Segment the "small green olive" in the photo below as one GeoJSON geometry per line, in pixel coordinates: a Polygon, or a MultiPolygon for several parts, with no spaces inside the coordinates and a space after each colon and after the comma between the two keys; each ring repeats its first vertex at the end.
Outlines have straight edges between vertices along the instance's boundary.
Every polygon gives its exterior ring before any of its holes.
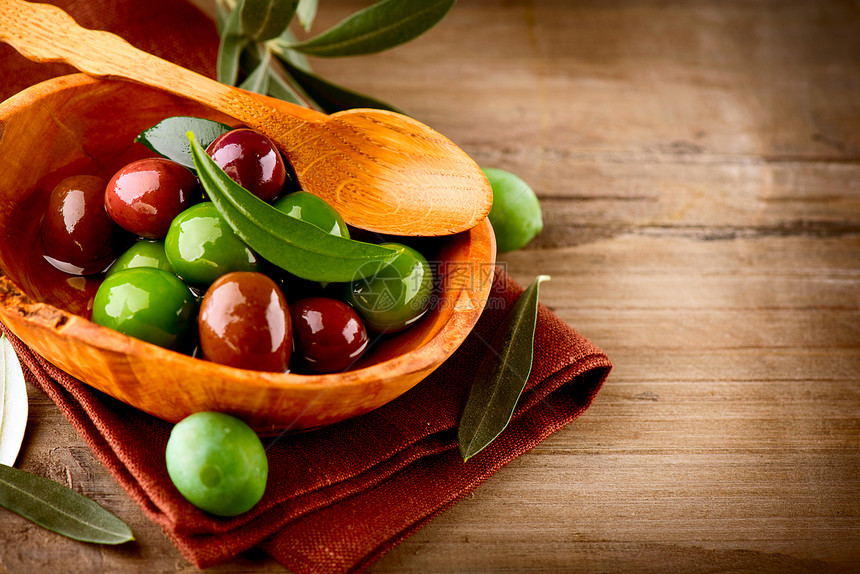
{"type": "Polygon", "coordinates": [[[119,271],[127,269],[143,267],[149,267],[161,269],[168,272],[174,273],[166,256],[164,246],[164,242],[159,240],[148,240],[144,239],[135,243],[116,260],[107,271],[107,277],[119,271]]]}
{"type": "Polygon", "coordinates": [[[332,234],[349,239],[349,232],[345,222],[338,212],[322,199],[315,195],[304,191],[297,191],[284,196],[276,201],[273,206],[277,209],[295,218],[314,225],[332,234]]]}
{"type": "Polygon", "coordinates": [[[493,205],[488,217],[494,229],[498,252],[502,253],[518,250],[530,242],[544,228],[539,201],[533,189],[519,177],[504,170],[493,168],[483,168],[484,172],[488,178],[493,191],[493,205]]]}
{"type": "Polygon", "coordinates": [[[192,341],[196,324],[197,302],[188,287],[174,275],[163,270],[150,267],[139,267],[119,271],[105,278],[96,293],[93,304],[92,321],[130,336],[173,350],[182,350],[192,341]]]}
{"type": "Polygon", "coordinates": [[[400,244],[388,243],[383,245],[403,248],[404,252],[391,263],[370,276],[347,284],[346,301],[357,310],[370,330],[377,332],[394,332],[402,330],[411,325],[426,313],[432,301],[433,280],[432,271],[426,258],[414,249],[400,244]]]}
{"type": "Polygon", "coordinates": [[[174,426],[167,444],[165,458],[168,473],[172,482],[186,499],[200,509],[219,516],[234,516],[248,511],[259,502],[265,491],[268,474],[268,464],[264,447],[255,432],[240,419],[226,414],[214,412],[200,412],[188,416],[174,426]]]}
{"type": "Polygon", "coordinates": [[[244,243],[222,217],[211,202],[202,202],[191,207],[179,214],[171,224],[165,240],[165,251],[168,260],[175,273],[185,282],[198,287],[206,287],[224,274],[235,271],[259,271],[261,266],[261,258],[244,243]]]}

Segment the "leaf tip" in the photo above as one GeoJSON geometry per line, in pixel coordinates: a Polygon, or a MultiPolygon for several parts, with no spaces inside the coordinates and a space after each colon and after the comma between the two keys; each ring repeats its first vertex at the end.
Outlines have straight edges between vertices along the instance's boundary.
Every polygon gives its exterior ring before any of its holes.
{"type": "Polygon", "coordinates": [[[462,421],[458,428],[458,449],[464,463],[468,461],[483,450],[489,443],[482,445],[478,445],[476,444],[474,432],[468,430],[463,426],[462,421]]]}
{"type": "Polygon", "coordinates": [[[459,446],[459,451],[464,463],[469,461],[468,460],[473,456],[473,453],[469,453],[468,451],[462,443],[460,443],[459,446]]]}

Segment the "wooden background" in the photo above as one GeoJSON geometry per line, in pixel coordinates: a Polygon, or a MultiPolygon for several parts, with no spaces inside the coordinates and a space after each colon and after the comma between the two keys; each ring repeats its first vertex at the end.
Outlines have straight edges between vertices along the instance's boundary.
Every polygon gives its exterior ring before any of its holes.
{"type": "MultiPolygon", "coordinates": [[[[542,300],[571,325],[608,352],[616,368],[588,413],[513,463],[374,565],[371,572],[665,572],[847,572],[860,570],[860,7],[851,1],[567,1],[461,0],[441,25],[416,42],[377,56],[316,63],[323,75],[396,104],[455,140],[483,165],[510,169],[529,181],[541,196],[546,228],[529,249],[502,258],[520,283],[546,273],[554,279],[542,287],[542,300]]],[[[178,572],[195,571],[117,485],[50,402],[31,387],[31,420],[19,466],[72,485],[130,523],[139,541],[116,549],[69,542],[4,512],[0,529],[0,572],[39,572],[61,566],[67,572],[178,572]]],[[[283,569],[264,555],[252,553],[210,572],[277,572],[283,569]]],[[[362,1],[322,1],[319,30],[367,3],[362,1]]]]}

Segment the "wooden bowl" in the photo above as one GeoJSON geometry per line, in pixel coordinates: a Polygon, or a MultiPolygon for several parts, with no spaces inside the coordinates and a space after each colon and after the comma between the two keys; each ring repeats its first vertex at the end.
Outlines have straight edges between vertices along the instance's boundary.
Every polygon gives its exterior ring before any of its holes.
{"type": "Polygon", "coordinates": [[[53,364],[95,388],[148,413],[174,423],[197,411],[212,410],[238,415],[261,434],[323,426],[371,411],[406,392],[440,365],[461,344],[475,324],[488,298],[495,255],[494,235],[487,220],[467,232],[443,238],[425,239],[421,247],[436,269],[440,300],[426,316],[403,333],[382,337],[355,369],[344,373],[312,376],[244,371],[197,359],[134,339],[90,322],[92,299],[101,279],[67,275],[44,260],[39,234],[40,221],[49,193],[62,178],[75,174],[96,174],[108,179],[116,170],[133,160],[153,154],[132,140],[139,132],[166,117],[178,115],[205,117],[235,124],[233,120],[187,100],[126,82],[95,80],[79,73],[46,81],[21,92],[0,105],[0,269],[0,318],[16,336],[53,364]]]}

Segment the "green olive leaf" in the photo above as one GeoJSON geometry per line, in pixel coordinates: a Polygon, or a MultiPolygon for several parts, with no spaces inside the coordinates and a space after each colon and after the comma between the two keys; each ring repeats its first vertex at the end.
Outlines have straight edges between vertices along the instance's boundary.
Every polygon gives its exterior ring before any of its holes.
{"type": "Polygon", "coordinates": [[[239,87],[248,91],[260,94],[267,94],[269,91],[270,80],[272,71],[271,64],[272,59],[270,54],[267,50],[262,59],[239,87]]]}
{"type": "Polygon", "coordinates": [[[189,143],[186,135],[188,131],[192,131],[200,144],[206,147],[219,136],[234,128],[216,121],[188,116],[174,116],[165,119],[142,132],[135,138],[135,142],[140,143],[161,156],[176,162],[194,171],[196,170],[189,143]]]}
{"type": "Polygon", "coordinates": [[[316,226],[281,212],[239,185],[231,178],[211,159],[189,131],[187,135],[190,141],[198,176],[208,197],[225,220],[242,240],[263,257],[272,263],[301,278],[321,282],[346,282],[373,275],[382,267],[391,263],[402,253],[403,249],[369,244],[332,235],[316,226]]]}
{"type": "Polygon", "coordinates": [[[310,73],[311,67],[306,55],[289,48],[289,46],[298,42],[294,34],[289,27],[277,38],[269,42],[276,47],[272,50],[278,54],[280,58],[285,59],[292,65],[310,73]]]}
{"type": "Polygon", "coordinates": [[[88,498],[56,482],[0,463],[0,505],[41,526],[56,533],[80,541],[114,545],[133,540],[133,534],[128,525],[88,498]]]}
{"type": "Polygon", "coordinates": [[[235,85],[239,75],[241,53],[248,42],[248,37],[243,34],[241,16],[244,0],[237,0],[235,8],[228,16],[221,32],[216,66],[217,78],[219,82],[230,85],[235,85]]]}
{"type": "Polygon", "coordinates": [[[237,5],[236,10],[240,11],[241,23],[243,34],[250,39],[262,41],[277,37],[287,28],[296,11],[298,0],[245,0],[241,8],[237,5]]]}
{"type": "Polygon", "coordinates": [[[318,0],[300,0],[296,11],[296,15],[301,25],[306,32],[309,31],[315,18],[318,7],[318,0]]]}
{"type": "Polygon", "coordinates": [[[28,399],[24,374],[17,356],[8,338],[0,334],[0,464],[13,465],[21,448],[26,428],[28,415],[28,399]]]}
{"type": "MultiPolygon", "coordinates": [[[[277,70],[273,70],[271,77],[269,79],[269,95],[275,98],[294,104],[311,108],[322,109],[296,84],[294,84],[295,80],[286,74],[282,74],[277,70]]],[[[276,61],[272,59],[272,67],[276,66],[276,61]]]]}
{"type": "Polygon", "coordinates": [[[264,60],[268,60],[268,65],[266,86],[268,95],[302,106],[317,109],[321,109],[307,94],[289,73],[285,70],[278,57],[272,57],[272,51],[280,49],[275,40],[264,44],[258,43],[243,52],[242,67],[257,69],[264,60]]]}
{"type": "Polygon", "coordinates": [[[405,113],[395,107],[382,101],[337,85],[296,66],[289,60],[285,58],[279,58],[289,73],[299,84],[303,89],[319,106],[325,113],[334,113],[342,110],[356,108],[373,108],[394,111],[402,114],[405,113]]]}
{"type": "Polygon", "coordinates": [[[479,453],[497,438],[510,422],[514,410],[531,372],[534,353],[533,347],[537,313],[539,285],[550,277],[541,275],[537,277],[524,292],[506,315],[488,346],[488,351],[480,363],[459,423],[458,432],[459,449],[464,461],[479,453]]]}
{"type": "Polygon", "coordinates": [[[220,37],[223,32],[228,19],[231,12],[228,7],[220,2],[216,2],[216,11],[215,18],[216,30],[219,36],[220,37]]]}
{"type": "Polygon", "coordinates": [[[268,89],[268,94],[273,97],[299,105],[316,109],[323,109],[310,98],[307,94],[295,81],[295,80],[280,68],[276,59],[272,59],[271,64],[272,69],[268,89]]]}
{"type": "Polygon", "coordinates": [[[321,34],[302,42],[291,45],[290,48],[315,56],[326,57],[351,56],[379,52],[414,39],[428,30],[443,18],[454,4],[456,0],[383,0],[356,12],[321,34]]]}

